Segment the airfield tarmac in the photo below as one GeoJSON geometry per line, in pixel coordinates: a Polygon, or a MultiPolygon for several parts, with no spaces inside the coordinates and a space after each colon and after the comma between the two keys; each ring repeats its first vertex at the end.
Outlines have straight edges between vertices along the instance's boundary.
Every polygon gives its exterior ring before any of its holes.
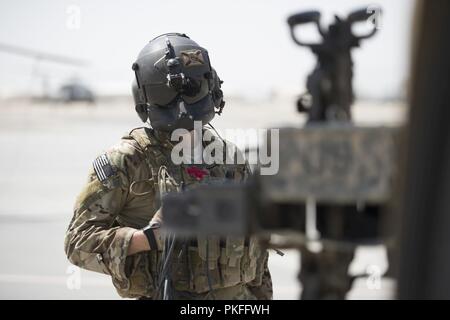
{"type": "MultiPolygon", "coordinates": [[[[131,99],[104,99],[94,105],[85,104],[31,103],[27,100],[0,100],[0,251],[2,255],[0,262],[0,299],[119,299],[108,277],[104,275],[80,270],[72,266],[66,259],[63,248],[64,234],[72,214],[72,207],[76,196],[86,179],[88,170],[94,158],[104,149],[117,142],[124,133],[142,124],[134,111],[131,99]]],[[[213,121],[217,129],[234,128],[264,128],[285,125],[301,125],[305,119],[296,113],[293,99],[279,99],[272,101],[248,102],[230,99],[222,115],[213,121]]],[[[275,299],[297,299],[301,289],[296,278],[299,269],[300,255],[294,250],[286,250],[284,258],[272,253],[269,265],[273,278],[275,299]]],[[[405,111],[402,105],[390,103],[364,103],[356,106],[354,113],[355,122],[363,124],[394,125],[403,122],[405,111]]],[[[347,298],[354,299],[385,299],[391,297],[396,284],[391,280],[382,278],[373,286],[374,279],[358,279],[347,298]]],[[[383,272],[387,267],[384,247],[360,247],[349,271],[355,275],[371,268],[383,272]]]]}

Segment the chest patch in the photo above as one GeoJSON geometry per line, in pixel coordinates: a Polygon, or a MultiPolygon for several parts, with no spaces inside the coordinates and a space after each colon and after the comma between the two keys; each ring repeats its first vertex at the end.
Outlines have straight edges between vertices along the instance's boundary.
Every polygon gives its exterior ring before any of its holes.
{"type": "Polygon", "coordinates": [[[93,166],[97,176],[100,182],[103,182],[115,174],[115,172],[112,167],[105,153],[95,159],[93,163],[93,166]]]}
{"type": "Polygon", "coordinates": [[[209,171],[205,169],[200,168],[195,166],[191,166],[191,167],[186,168],[186,172],[193,178],[199,181],[203,179],[205,177],[203,176],[209,175],[209,171]]]}

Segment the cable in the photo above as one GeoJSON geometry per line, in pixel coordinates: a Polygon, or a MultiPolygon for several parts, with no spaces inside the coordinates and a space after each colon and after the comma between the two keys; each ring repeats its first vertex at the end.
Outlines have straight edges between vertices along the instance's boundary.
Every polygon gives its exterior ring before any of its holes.
{"type": "Polygon", "coordinates": [[[163,288],[162,286],[165,280],[170,281],[167,277],[170,271],[170,265],[169,263],[171,258],[175,243],[175,235],[168,235],[165,240],[165,246],[164,250],[162,254],[163,258],[163,262],[162,267],[160,270],[160,276],[158,280],[158,285],[156,291],[159,293],[158,298],[162,296],[166,300],[171,297],[168,293],[169,289],[167,282],[163,288]],[[165,248],[169,248],[168,250],[165,248]]]}

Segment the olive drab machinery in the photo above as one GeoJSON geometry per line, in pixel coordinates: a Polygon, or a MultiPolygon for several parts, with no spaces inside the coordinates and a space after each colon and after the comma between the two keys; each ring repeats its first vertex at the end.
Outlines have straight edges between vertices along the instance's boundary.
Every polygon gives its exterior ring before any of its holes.
{"type": "Polygon", "coordinates": [[[344,20],[335,15],[335,22],[329,26],[328,30],[324,30],[320,23],[321,14],[317,11],[304,12],[290,16],[287,21],[290,28],[291,37],[297,45],[309,47],[317,57],[318,62],[316,67],[307,79],[307,88],[308,92],[299,99],[297,104],[299,111],[308,111],[308,118],[310,122],[332,120],[351,120],[351,105],[354,99],[352,88],[352,68],[351,49],[360,45],[360,41],[374,35],[378,29],[374,27],[368,34],[357,36],[352,33],[352,25],[357,22],[366,22],[371,14],[364,9],[352,13],[344,20]],[[296,32],[299,26],[309,23],[315,24],[319,33],[322,37],[322,43],[311,43],[305,42],[298,38],[296,32]],[[311,106],[306,106],[308,99],[307,95],[311,95],[312,101],[311,106]]]}
{"type": "Polygon", "coordinates": [[[246,185],[225,185],[198,189],[178,195],[168,195],[163,201],[163,210],[167,227],[177,232],[188,234],[202,233],[229,234],[259,234],[263,236],[272,235],[267,245],[273,248],[298,248],[302,253],[302,265],[299,277],[303,287],[302,299],[343,299],[351,287],[353,278],[347,274],[348,267],[353,258],[356,246],[363,244],[385,244],[389,242],[382,232],[382,220],[392,196],[393,181],[396,171],[396,157],[398,128],[357,126],[352,122],[351,107],[353,102],[351,50],[376,33],[375,24],[368,34],[358,36],[352,33],[352,26],[357,23],[366,23],[371,14],[366,8],[351,13],[345,18],[335,17],[335,21],[326,30],[320,23],[320,12],[314,11],[296,14],[288,18],[288,23],[293,40],[298,44],[310,48],[317,57],[318,63],[307,79],[307,93],[301,96],[297,104],[299,111],[306,112],[308,121],[303,128],[279,128],[279,141],[265,141],[270,145],[279,143],[279,171],[273,175],[259,175],[258,170],[246,185]],[[320,43],[306,43],[297,37],[297,29],[308,23],[315,23],[322,38],[320,43]]]}

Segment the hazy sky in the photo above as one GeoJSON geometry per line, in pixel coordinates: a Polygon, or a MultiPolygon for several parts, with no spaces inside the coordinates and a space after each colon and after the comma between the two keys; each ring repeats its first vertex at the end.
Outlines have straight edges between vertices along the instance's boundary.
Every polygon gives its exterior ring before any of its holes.
{"type": "MultiPolygon", "coordinates": [[[[395,96],[404,88],[408,73],[412,15],[414,0],[377,1],[367,2],[352,0],[293,1],[289,0],[203,1],[149,1],[35,0],[0,0],[0,42],[67,56],[89,60],[89,67],[77,68],[42,62],[38,64],[33,60],[0,52],[0,95],[4,95],[38,89],[40,81],[34,74],[47,74],[51,88],[56,88],[62,81],[75,75],[89,83],[97,90],[104,93],[129,93],[132,76],[131,66],[141,48],[153,37],[166,32],[183,32],[209,50],[212,63],[224,81],[225,94],[238,94],[250,97],[265,97],[273,90],[289,93],[300,91],[307,75],[314,66],[313,56],[308,50],[295,45],[289,35],[286,19],[289,15],[303,10],[318,9],[322,11],[324,22],[330,21],[334,13],[345,15],[350,11],[368,4],[379,4],[384,10],[379,32],[375,37],[363,43],[362,48],[354,50],[355,70],[354,86],[358,95],[381,98],[395,96]],[[80,10],[79,26],[74,16],[80,10]]],[[[308,28],[307,36],[312,36],[313,28],[308,28]]]]}

